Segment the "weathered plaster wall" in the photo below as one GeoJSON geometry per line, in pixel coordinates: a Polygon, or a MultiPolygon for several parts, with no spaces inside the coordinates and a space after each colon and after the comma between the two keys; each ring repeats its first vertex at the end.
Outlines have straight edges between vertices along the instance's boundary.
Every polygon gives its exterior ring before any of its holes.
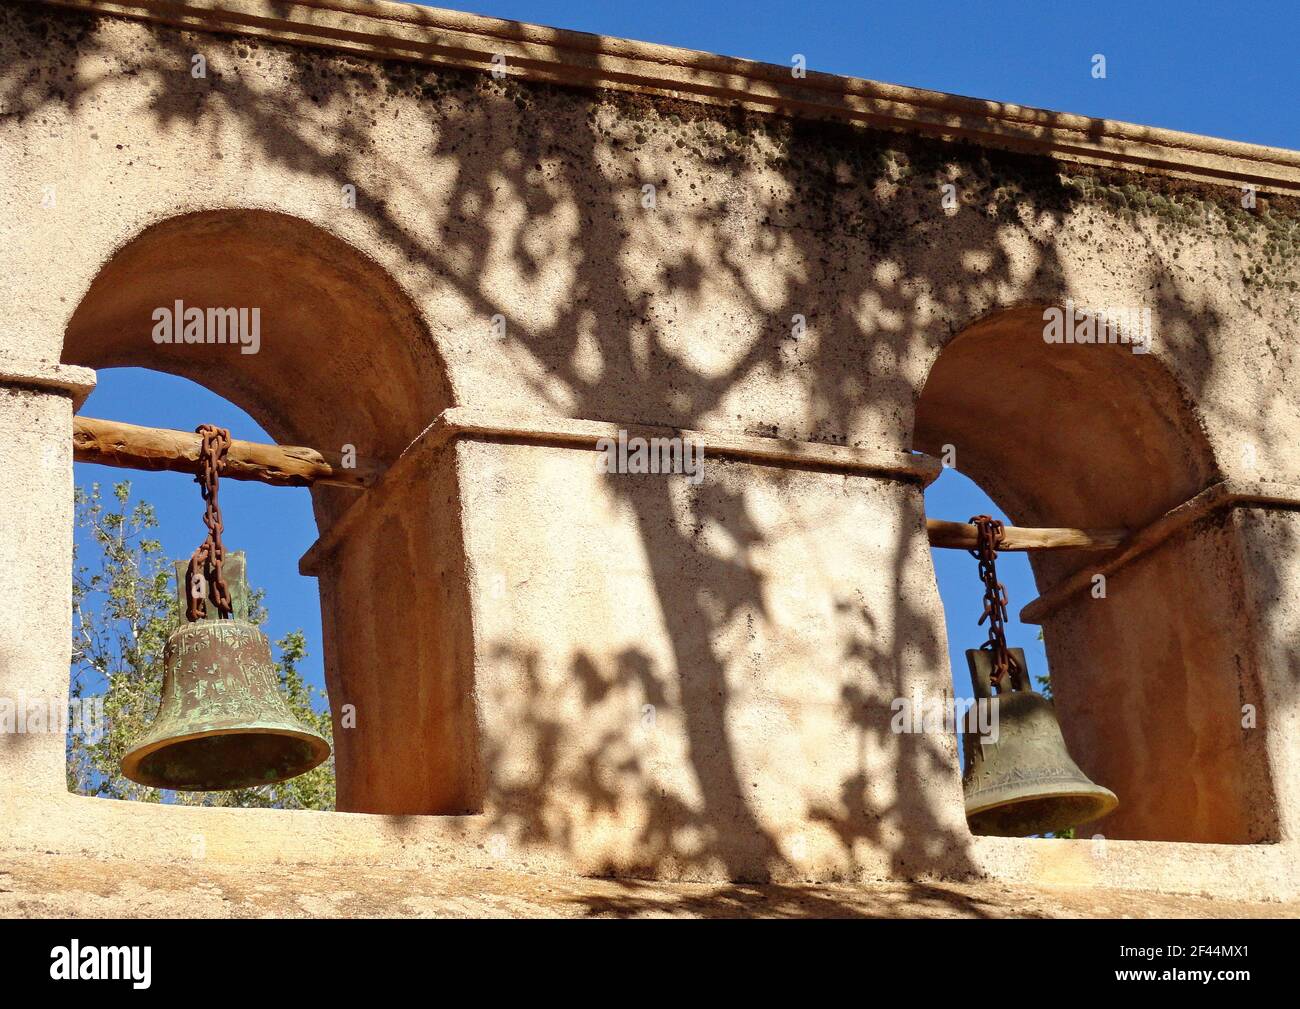
{"type": "Polygon", "coordinates": [[[1249,625],[1254,629],[1250,647],[1257,649],[1261,699],[1255,714],[1264,740],[1255,739],[1253,744],[1267,746],[1270,773],[1274,781],[1278,815],[1284,836],[1293,839],[1300,835],[1300,794],[1293,785],[1300,773],[1300,755],[1293,741],[1300,737],[1300,651],[1300,604],[1300,565],[1297,561],[1300,529],[1295,511],[1244,511],[1237,514],[1236,523],[1241,539],[1244,591],[1252,619],[1249,625]]]}
{"type": "Polygon", "coordinates": [[[1246,726],[1245,705],[1270,710],[1260,680],[1270,681],[1281,670],[1257,660],[1252,639],[1266,630],[1249,617],[1240,557],[1237,525],[1230,512],[1202,524],[1107,578],[1104,599],[1085,592],[1043,625],[1053,673],[1054,699],[1069,744],[1086,772],[1129,799],[1096,828],[1110,837],[1231,843],[1276,841],[1281,829],[1276,791],[1286,792],[1287,776],[1272,776],[1264,730],[1246,726]],[[1058,668],[1077,673],[1058,677],[1058,668]]]}
{"type": "MultiPolygon", "coordinates": [[[[3,351],[31,361],[153,366],[205,379],[287,441],[356,443],[389,462],[447,405],[903,450],[943,435],[1019,521],[1100,526],[1148,521],[1222,476],[1300,484],[1295,368],[1297,207],[1290,197],[1244,212],[1239,191],[861,129],[339,54],[9,4],[0,9],[0,243],[5,249],[3,351]],[[1155,385],[1097,380],[1128,348],[1076,348],[1061,366],[1031,326],[1010,331],[1025,360],[985,355],[971,380],[1009,400],[1051,360],[1065,390],[1017,419],[1072,437],[987,440],[973,424],[913,423],[932,364],[1004,309],[1076,303],[1153,308],[1155,385]],[[1098,457],[1064,466],[1053,448],[1090,437],[1099,414],[1118,454],[1123,417],[1157,386],[1166,427],[1142,451],[1185,451],[1190,466],[1131,496],[1098,457]],[[262,354],[154,346],[142,311],[174,300],[236,304],[252,290],[264,306],[262,354]],[[944,209],[942,184],[955,185],[960,208],[944,209]],[[190,76],[193,55],[207,59],[207,78],[190,76]],[[1025,487],[1039,474],[1057,495],[1025,487]]],[[[1280,850],[1113,847],[1101,869],[1084,845],[1027,850],[965,834],[952,739],[884,734],[881,703],[916,684],[944,689],[944,633],[915,484],[710,459],[703,484],[599,476],[590,452],[551,446],[462,441],[418,468],[355,521],[374,540],[349,539],[321,569],[333,701],[349,695],[419,731],[340,740],[341,801],[386,812],[462,812],[482,796],[485,815],[385,821],[342,815],[319,841],[319,817],[255,821],[297,858],[341,858],[329,839],[373,860],[409,842],[415,859],[467,840],[522,863],[671,875],[810,878],[974,872],[1167,886],[1291,887],[1280,850]],[[379,670],[366,660],[381,642],[411,646],[379,670]],[[425,576],[414,613],[400,609],[407,575],[425,576]],[[365,608],[366,588],[382,575],[384,604],[365,608]],[[473,711],[474,724],[447,726],[446,713],[473,711]],[[643,704],[656,705],[654,734],[643,726],[643,704]]],[[[4,532],[5,566],[48,572],[25,639],[42,664],[7,664],[3,682],[66,688],[67,616],[56,587],[67,555],[70,461],[61,455],[47,481],[19,491],[6,481],[2,509],[37,515],[19,554],[4,532]]],[[[148,810],[155,834],[128,809],[65,797],[43,817],[10,798],[16,843],[181,853],[187,831],[219,834],[207,849],[252,858],[237,818],[203,819],[206,811],[148,810]]],[[[1086,769],[1108,744],[1175,774],[1170,794],[1196,795],[1200,771],[1174,759],[1176,726],[1152,738],[1148,714],[1100,723],[1087,665],[1105,625],[1088,628],[1047,625],[1057,690],[1085,724],[1066,725],[1086,769]]],[[[1193,748],[1227,777],[1248,762],[1250,795],[1225,783],[1222,811],[1187,820],[1194,797],[1159,822],[1178,840],[1260,840],[1249,805],[1294,807],[1293,747],[1275,735],[1262,756],[1193,748]]],[[[1222,668],[1216,651],[1192,670],[1217,702],[1261,681],[1266,707],[1291,712],[1288,582],[1261,588],[1240,565],[1251,606],[1224,633],[1263,638],[1252,668],[1222,668]]],[[[71,417],[66,398],[38,396],[51,445],[71,417]]],[[[1287,537],[1251,535],[1280,572],[1296,559],[1287,537]]],[[[349,503],[319,492],[316,509],[325,531],[349,503]]],[[[1135,605],[1124,632],[1179,615],[1135,605]]],[[[1048,585],[1082,560],[1066,557],[1038,566],[1048,585]]],[[[1216,574],[1210,564],[1180,572],[1208,591],[1216,574]]],[[[62,755],[61,740],[40,751],[46,781],[62,755]]],[[[1146,667],[1125,652],[1110,666],[1140,677],[1146,667]]],[[[24,775],[6,762],[0,792],[24,775]]]]}
{"type": "Polygon", "coordinates": [[[755,877],[794,863],[824,879],[886,856],[899,871],[959,870],[968,863],[953,736],[891,733],[892,699],[950,693],[942,635],[933,634],[933,572],[923,528],[919,487],[856,476],[711,460],[701,484],[598,473],[590,453],[561,448],[467,444],[461,447],[467,553],[474,560],[472,581],[489,823],[515,846],[557,846],[573,851],[587,870],[616,868],[658,875],[755,877]]]}
{"type": "MultiPolygon", "coordinates": [[[[71,447],[62,436],[72,420],[72,401],[68,395],[19,388],[0,388],[0,472],[6,473],[0,498],[0,528],[4,528],[0,570],[0,591],[8,602],[0,644],[0,688],[14,711],[20,703],[66,697],[69,649],[49,646],[64,636],[71,642],[71,608],[68,602],[72,575],[71,554],[72,519],[71,447]]],[[[41,795],[66,787],[63,740],[61,734],[10,732],[0,734],[0,760],[5,790],[41,795]]]]}
{"type": "MultiPolygon", "coordinates": [[[[303,218],[342,238],[384,267],[417,306],[449,371],[455,401],[590,417],[908,448],[912,402],[938,350],[952,335],[995,310],[1026,302],[1153,306],[1159,329],[1157,354],[1196,402],[1217,445],[1295,423],[1297,405],[1274,380],[1294,352],[1276,335],[1295,323],[1295,216],[1245,214],[1236,191],[1124,176],[1116,192],[1057,162],[820,123],[721,113],[703,106],[565,89],[395,62],[368,62],[302,49],[19,6],[6,8],[7,190],[19,211],[6,217],[14,332],[25,332],[30,354],[55,360],[80,297],[115,251],[150,226],[180,213],[258,207],[303,218]],[[68,294],[31,299],[32,276],[56,263],[68,294]],[[938,186],[955,183],[963,209],[945,214],[938,186]],[[62,189],[58,209],[37,216],[43,185],[62,189]],[[505,345],[491,343],[490,318],[499,311],[508,319],[505,345]],[[789,315],[807,316],[809,335],[791,340],[789,315]],[[357,186],[358,210],[341,209],[342,185],[357,186]],[[191,55],[207,57],[208,78],[190,77],[191,55]],[[657,186],[657,210],[642,209],[642,185],[657,186]]],[[[1258,447],[1260,469],[1290,472],[1297,465],[1293,443],[1270,438],[1258,447]]]]}
{"type": "Polygon", "coordinates": [[[484,775],[474,683],[476,653],[469,601],[457,468],[445,453],[399,482],[386,484],[383,494],[360,516],[354,534],[345,536],[319,572],[326,643],[326,685],[341,745],[336,744],[337,808],[356,812],[477,813],[483,809],[484,775]],[[346,725],[341,715],[346,704],[354,715],[346,725]]]}

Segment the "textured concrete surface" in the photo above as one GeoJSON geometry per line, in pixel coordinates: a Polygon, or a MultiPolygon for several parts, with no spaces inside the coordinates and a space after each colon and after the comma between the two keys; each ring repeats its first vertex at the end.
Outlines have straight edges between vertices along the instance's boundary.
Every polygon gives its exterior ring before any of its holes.
{"type": "MultiPolygon", "coordinates": [[[[1300,211],[1295,197],[1267,195],[1245,210],[1239,187],[1204,181],[1218,154],[1188,141],[1186,169],[1139,173],[921,135],[730,109],[646,93],[572,87],[24,5],[0,5],[0,243],[6,250],[0,354],[23,365],[147,366],[192,377],[246,409],[278,439],[394,461],[447,407],[470,406],[560,423],[568,417],[940,456],[946,450],[1022,524],[1138,528],[1224,478],[1300,486],[1300,388],[1294,380],[1300,274],[1300,211]],[[263,308],[261,351],[152,342],[150,312],[171,302],[263,308]],[[1152,351],[1044,343],[1042,310],[1067,304],[1152,310],[1152,351]]],[[[0,797],[8,851],[164,861],[199,843],[222,865],[422,865],[436,853],[463,867],[707,880],[998,879],[1005,883],[1292,899],[1300,892],[1295,631],[1300,550],[1286,511],[1217,512],[1110,577],[1107,598],[1073,597],[1044,623],[1065,734],[1081,767],[1120,794],[1121,812],[1092,828],[1109,846],[972,838],[964,827],[953,736],[888,732],[889,702],[913,689],[945,691],[947,643],[917,482],[801,464],[707,458],[703,482],[599,474],[595,452],[565,444],[463,436],[365,498],[331,487],[313,493],[323,536],[348,511],[348,531],[319,567],[331,701],[357,705],[358,729],[337,731],[340,815],[130,808],[62,795],[61,738],[8,738],[0,748],[0,797]]],[[[0,585],[18,613],[0,627],[0,690],[58,696],[67,689],[71,394],[9,378],[0,393],[5,472],[26,475],[0,484],[0,585]]],[[[1065,553],[1035,562],[1044,589],[1091,562],[1065,553]]],[[[1232,149],[1274,182],[1287,154],[1232,149]]],[[[312,8],[315,27],[346,15],[312,8]]]]}
{"type": "Polygon", "coordinates": [[[0,917],[241,917],[606,918],[682,917],[687,918],[1300,918],[1300,903],[1215,899],[1193,894],[1161,894],[1062,887],[1012,887],[994,882],[963,884],[881,883],[859,886],[689,884],[530,874],[506,870],[403,869],[291,867],[237,869],[186,864],[154,866],[70,856],[40,856],[0,862],[0,917]]]}

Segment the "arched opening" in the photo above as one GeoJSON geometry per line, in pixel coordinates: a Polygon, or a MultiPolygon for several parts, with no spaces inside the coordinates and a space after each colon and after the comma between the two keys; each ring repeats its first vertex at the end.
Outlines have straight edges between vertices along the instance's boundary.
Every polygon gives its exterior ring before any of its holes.
{"type": "MultiPolygon", "coordinates": [[[[72,697],[86,716],[69,723],[68,785],[73,792],[112,798],[153,798],[153,791],[121,775],[120,759],[158,715],[162,647],[178,615],[175,561],[184,561],[204,537],[203,506],[195,480],[179,473],[128,470],[87,461],[74,464],[75,497],[72,697]]],[[[224,480],[220,492],[226,550],[246,552],[248,583],[258,592],[256,612],[284,681],[280,690],[297,717],[326,738],[332,736],[321,652],[320,605],[315,583],[299,574],[298,560],[316,538],[308,489],[270,486],[259,482],[224,480]]],[[[273,440],[244,411],[189,380],[143,368],[102,369],[81,413],[136,425],[189,432],[202,422],[230,429],[233,438],[263,443],[273,440]]],[[[321,809],[334,809],[334,766],[328,761],[304,775],[276,785],[236,791],[164,794],[163,801],[188,804],[321,809]]]]}
{"type": "MultiPolygon", "coordinates": [[[[444,368],[417,308],[379,264],[307,221],[272,212],[223,210],[178,216],[151,227],[118,250],[96,277],[68,324],[62,360],[95,368],[136,365],[187,377],[247,411],[277,442],[345,451],[390,465],[452,400],[444,368]],[[157,310],[257,309],[258,338],[243,342],[159,342],[156,335],[157,310]]],[[[455,507],[429,508],[431,499],[455,503],[455,474],[449,465],[362,492],[317,485],[311,492],[317,525],[322,534],[365,496],[362,512],[319,570],[325,675],[332,707],[340,810],[403,813],[450,813],[476,810],[481,792],[468,660],[469,618],[462,577],[439,577],[464,568],[455,507]]]]}
{"type": "MultiPolygon", "coordinates": [[[[1084,772],[1120,795],[1121,807],[1091,829],[1116,838],[1241,843],[1276,840],[1277,814],[1253,801],[1269,774],[1261,742],[1241,728],[1242,696],[1257,694],[1247,662],[1240,611],[1223,604],[1223,585],[1240,572],[1234,532],[1208,520],[1064,599],[1041,619],[1055,702],[1068,746],[1084,772]]],[[[954,460],[955,468],[982,487],[1017,526],[1140,530],[1222,478],[1204,432],[1173,378],[1155,356],[1121,343],[1048,343],[1044,338],[1044,305],[998,312],[960,332],[938,353],[916,407],[915,448],[954,460]]],[[[1068,550],[1036,553],[1030,559],[1040,594],[1076,573],[1097,570],[1114,554],[1068,550]]],[[[1031,599],[1011,599],[1017,611],[1031,599]]]]}

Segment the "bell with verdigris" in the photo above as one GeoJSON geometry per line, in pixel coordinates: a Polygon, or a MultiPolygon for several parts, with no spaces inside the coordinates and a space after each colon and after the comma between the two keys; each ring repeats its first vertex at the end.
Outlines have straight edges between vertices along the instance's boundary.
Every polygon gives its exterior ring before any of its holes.
{"type": "Polygon", "coordinates": [[[307,772],[329,757],[329,742],[295,717],[280,693],[268,639],[249,619],[250,600],[243,552],[226,553],[220,537],[222,526],[216,491],[220,462],[229,443],[229,432],[206,425],[198,430],[203,439],[199,480],[207,507],[205,518],[210,534],[186,566],[177,563],[177,584],[186,620],[169,636],[164,649],[164,668],[160,707],[154,722],[122,758],[122,772],[127,778],[149,787],[186,791],[218,791],[277,783],[307,772]]]}

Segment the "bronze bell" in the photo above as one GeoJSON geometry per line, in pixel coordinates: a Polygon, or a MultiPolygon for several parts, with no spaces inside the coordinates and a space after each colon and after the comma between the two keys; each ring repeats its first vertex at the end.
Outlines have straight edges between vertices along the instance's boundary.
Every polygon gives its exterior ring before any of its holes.
{"type": "Polygon", "coordinates": [[[1009,678],[1012,682],[993,696],[991,680],[994,660],[992,652],[985,649],[966,650],[977,705],[968,712],[963,744],[966,765],[963,780],[966,814],[972,834],[1002,836],[1026,836],[1059,831],[1101,818],[1119,805],[1115,793],[1091,781],[1070,758],[1051,701],[1028,687],[1028,672],[1022,648],[1007,649],[1018,667],[1009,678]],[[996,738],[981,739],[981,718],[985,728],[996,727],[996,738]],[[990,714],[981,716],[978,708],[987,704],[990,714]]]}
{"type": "MultiPolygon", "coordinates": [[[[245,556],[241,550],[225,557],[223,575],[229,589],[233,615],[228,620],[215,615],[184,623],[171,634],[165,646],[161,705],[153,724],[122,758],[122,773],[131,780],[154,788],[188,791],[216,791],[272,784],[303,774],[320,764],[331,753],[328,742],[293,715],[280,694],[267,637],[249,620],[249,595],[245,574],[245,556]]],[[[183,563],[177,563],[178,590],[185,602],[185,577],[183,563]]]]}

